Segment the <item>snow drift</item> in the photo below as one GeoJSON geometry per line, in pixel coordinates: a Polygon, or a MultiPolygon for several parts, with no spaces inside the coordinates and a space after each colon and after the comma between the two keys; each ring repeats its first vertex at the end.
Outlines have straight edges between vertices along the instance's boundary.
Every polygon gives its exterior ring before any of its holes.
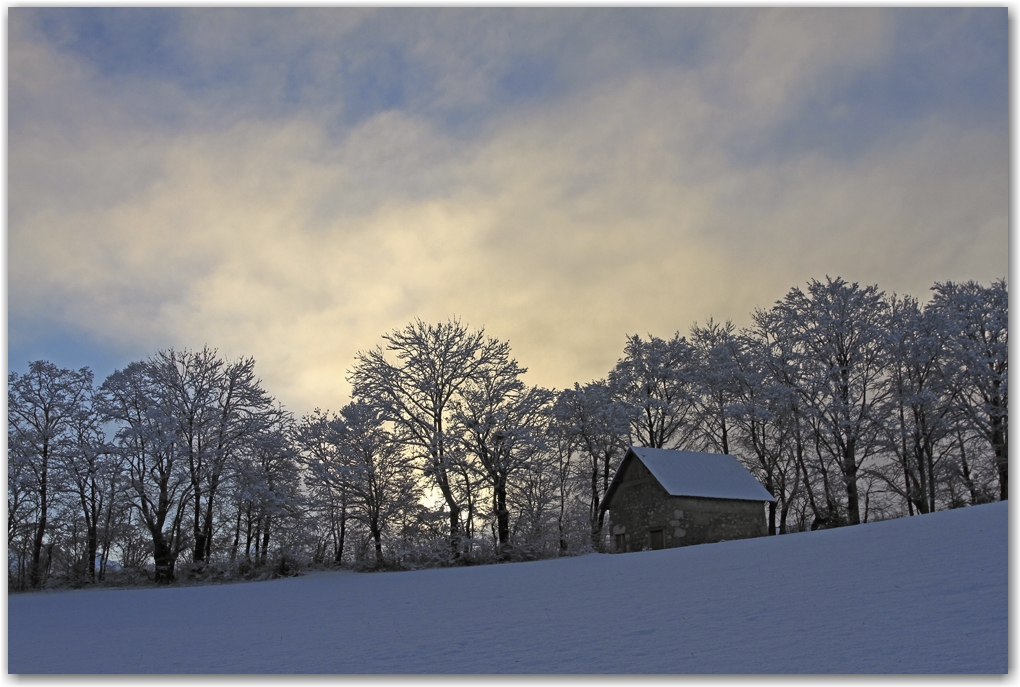
{"type": "Polygon", "coordinates": [[[594,555],[530,563],[378,574],[320,573],[279,581],[212,586],[130,590],[90,590],[8,596],[8,670],[13,673],[704,673],[1002,673],[1007,671],[1007,503],[994,504],[833,530],[632,554],[594,555]]]}

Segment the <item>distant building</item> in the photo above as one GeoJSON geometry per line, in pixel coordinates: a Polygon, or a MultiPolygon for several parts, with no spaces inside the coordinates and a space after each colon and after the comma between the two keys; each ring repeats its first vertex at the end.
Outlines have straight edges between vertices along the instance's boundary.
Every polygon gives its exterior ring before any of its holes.
{"type": "Polygon", "coordinates": [[[775,500],[737,459],[730,455],[636,447],[630,447],[602,500],[601,509],[609,511],[610,549],[613,553],[667,548],[761,536],[768,534],[764,503],[775,500]]]}

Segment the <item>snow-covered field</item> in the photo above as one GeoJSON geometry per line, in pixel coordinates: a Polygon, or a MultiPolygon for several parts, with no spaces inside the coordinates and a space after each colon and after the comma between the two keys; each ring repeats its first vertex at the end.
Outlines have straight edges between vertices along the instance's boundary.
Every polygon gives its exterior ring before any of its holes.
{"type": "Polygon", "coordinates": [[[588,556],[539,562],[384,574],[320,573],[278,581],[187,588],[73,591],[8,596],[8,670],[12,673],[701,673],[1007,672],[1007,504],[1001,503],[850,528],[642,553],[588,556]]]}

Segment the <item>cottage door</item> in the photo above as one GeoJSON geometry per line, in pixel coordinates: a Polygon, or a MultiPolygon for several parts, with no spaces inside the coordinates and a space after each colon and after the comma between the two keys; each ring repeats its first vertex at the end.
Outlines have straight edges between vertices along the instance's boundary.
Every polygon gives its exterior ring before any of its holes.
{"type": "Polygon", "coordinates": [[[654,529],[649,531],[649,537],[650,549],[655,550],[664,549],[664,534],[663,529],[654,529]]]}

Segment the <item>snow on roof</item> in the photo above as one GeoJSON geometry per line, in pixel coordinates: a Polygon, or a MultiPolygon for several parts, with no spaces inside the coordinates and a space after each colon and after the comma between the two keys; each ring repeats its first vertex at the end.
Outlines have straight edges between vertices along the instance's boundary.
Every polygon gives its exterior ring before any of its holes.
{"type": "Polygon", "coordinates": [[[643,463],[670,495],[774,502],[774,498],[735,457],[728,455],[638,447],[631,447],[630,451],[643,463]]]}

